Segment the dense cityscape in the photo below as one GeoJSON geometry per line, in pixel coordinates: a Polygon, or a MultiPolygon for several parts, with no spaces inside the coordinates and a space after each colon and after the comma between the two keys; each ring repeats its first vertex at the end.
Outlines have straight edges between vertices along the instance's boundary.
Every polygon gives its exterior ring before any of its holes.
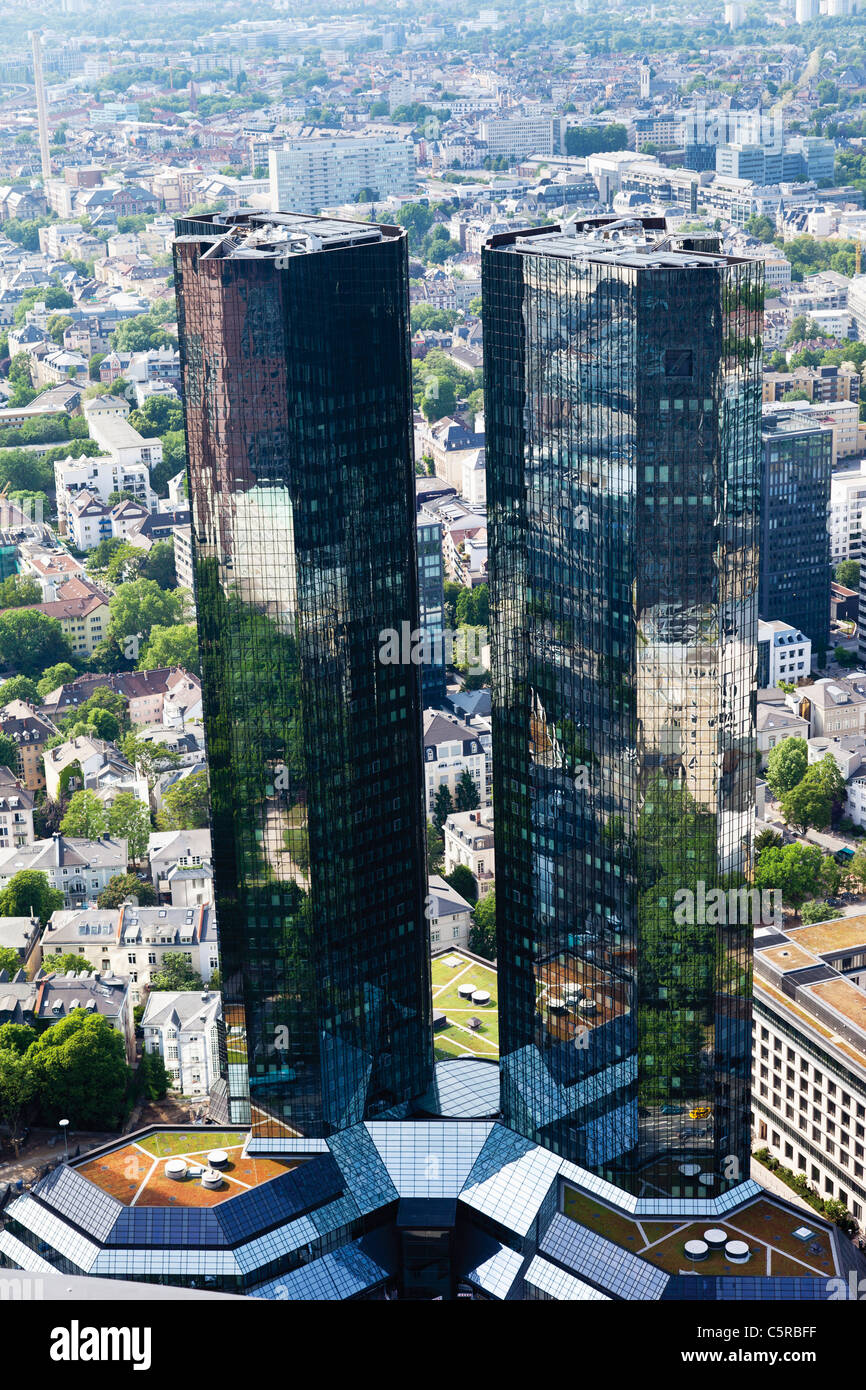
{"type": "MultiPolygon", "coordinates": [[[[344,0],[165,1],[7,0],[0,72],[0,1300],[49,1301],[136,1302],[139,1323],[161,1299],[249,1305],[287,1302],[583,1302],[737,1306],[755,1341],[710,1359],[819,1362],[796,1331],[777,1346],[757,1333],[779,1304],[866,1298],[866,569],[860,551],[866,498],[866,13],[856,0],[503,3],[492,8],[344,0]]],[[[51,1344],[53,1360],[151,1360],[83,1343],[78,1321],[51,1344]]],[[[726,1317],[702,1309],[698,1336],[717,1337],[726,1317]]]]}

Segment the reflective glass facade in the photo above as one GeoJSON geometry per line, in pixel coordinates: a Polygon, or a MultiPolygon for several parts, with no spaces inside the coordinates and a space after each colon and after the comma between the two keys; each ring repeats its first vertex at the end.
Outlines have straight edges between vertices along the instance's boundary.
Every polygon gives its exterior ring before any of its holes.
{"type": "Polygon", "coordinates": [[[713,240],[673,243],[659,218],[632,225],[599,218],[563,234],[541,231],[493,238],[483,252],[488,494],[494,687],[493,750],[503,1110],[510,1127],[640,1197],[717,1196],[748,1176],[751,932],[731,922],[744,903],[718,905],[719,889],[742,884],[750,871],[754,777],[753,695],[756,661],[762,267],[716,255],[713,240]]]}
{"type": "Polygon", "coordinates": [[[418,667],[381,660],[383,634],[418,625],[418,592],[412,447],[406,238],[401,229],[274,214],[239,214],[218,220],[179,220],[175,254],[192,514],[194,563],[211,793],[216,905],[219,923],[231,1121],[253,1121],[255,1136],[293,1132],[318,1137],[378,1114],[393,1113],[431,1082],[432,1056],[428,943],[424,915],[424,825],[421,798],[421,695],[418,667]]]}
{"type": "Polygon", "coordinates": [[[430,660],[425,662],[421,668],[422,692],[425,707],[444,705],[446,692],[445,648],[443,639],[444,627],[444,570],[441,523],[419,518],[417,522],[417,539],[418,549],[420,628],[430,640],[430,660]]]}
{"type": "Polygon", "coordinates": [[[817,665],[824,666],[830,622],[830,536],[827,524],[832,470],[832,431],[798,419],[797,412],[780,412],[762,415],[762,480],[759,589],[759,618],[787,622],[803,631],[811,640],[817,665]]]}

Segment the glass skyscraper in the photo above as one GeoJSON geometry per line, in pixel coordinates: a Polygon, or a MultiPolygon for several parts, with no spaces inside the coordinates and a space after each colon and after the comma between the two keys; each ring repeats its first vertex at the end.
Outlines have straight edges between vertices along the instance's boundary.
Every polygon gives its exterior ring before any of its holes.
{"type": "Polygon", "coordinates": [[[493,738],[502,1103],[510,1127],[640,1197],[718,1196],[749,1175],[751,927],[732,920],[755,912],[755,902],[741,891],[752,864],[760,430],[761,265],[721,256],[715,238],[674,239],[660,219],[595,218],[567,227],[493,236],[484,250],[485,389],[494,697],[493,738]]]}
{"type": "Polygon", "coordinates": [[[372,1116],[396,1114],[430,1082],[432,1054],[421,763],[421,691],[418,667],[382,660],[383,640],[418,625],[418,583],[412,450],[407,241],[403,229],[285,214],[239,214],[179,220],[175,248],[198,615],[211,794],[216,906],[220,936],[230,1119],[253,1124],[254,1136],[325,1136],[372,1116]]]}

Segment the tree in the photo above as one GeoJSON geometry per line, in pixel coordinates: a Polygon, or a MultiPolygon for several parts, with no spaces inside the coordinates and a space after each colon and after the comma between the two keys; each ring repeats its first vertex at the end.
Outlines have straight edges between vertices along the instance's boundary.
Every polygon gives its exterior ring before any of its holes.
{"type": "Polygon", "coordinates": [[[426,846],[427,871],[428,875],[440,873],[444,852],[444,839],[441,831],[428,819],[427,824],[426,846]]]}
{"type": "Polygon", "coordinates": [[[475,903],[478,898],[478,889],[474,876],[468,866],[458,863],[449,875],[444,876],[446,880],[457,893],[471,903],[475,903]]]}
{"type": "Polygon", "coordinates": [[[835,581],[844,587],[859,591],[859,583],[860,563],[855,560],[844,560],[837,565],[835,571],[835,581]]]}
{"type": "Polygon", "coordinates": [[[456,796],[456,810],[461,811],[473,810],[480,805],[480,796],[474,779],[469,769],[464,769],[458,782],[456,796]]]}
{"type": "Polygon", "coordinates": [[[4,733],[0,733],[0,766],[8,767],[10,771],[17,772],[18,764],[19,751],[18,746],[12,737],[4,733]]]}
{"type": "Polygon", "coordinates": [[[469,931],[468,946],[471,951],[489,960],[496,960],[496,947],[495,892],[491,891],[477,901],[472,913],[472,924],[469,931]]]}
{"type": "Polygon", "coordinates": [[[105,568],[106,578],[113,584],[121,584],[132,580],[140,575],[145,563],[145,552],[141,549],[132,545],[127,541],[122,541],[120,545],[113,550],[105,568]]]}
{"type": "Polygon", "coordinates": [[[785,821],[803,833],[811,826],[817,829],[827,829],[831,823],[833,800],[832,792],[822,778],[816,765],[809,768],[799,783],[781,796],[781,808],[785,821]]]}
{"type": "Polygon", "coordinates": [[[206,827],[208,823],[209,797],[207,773],[201,770],[179,780],[166,791],[163,797],[161,820],[164,829],[193,829],[206,827]]]}
{"type": "Polygon", "coordinates": [[[145,578],[151,579],[163,589],[174,589],[177,585],[174,545],[173,540],[157,541],[146,554],[143,573],[145,578]]]}
{"type": "Polygon", "coordinates": [[[12,1023],[0,1025],[0,1050],[7,1050],[15,1052],[20,1056],[24,1056],[37,1036],[36,1030],[28,1025],[12,1023]]]}
{"type": "Polygon", "coordinates": [[[133,792],[122,792],[115,799],[109,809],[108,816],[108,827],[112,836],[126,840],[129,854],[134,862],[139,862],[146,853],[151,830],[150,811],[133,792]]]}
{"type": "Polygon", "coordinates": [[[0,703],[5,705],[14,700],[22,700],[32,704],[38,704],[40,699],[37,685],[30,677],[18,676],[5,681],[0,688],[0,703]]]}
{"type": "Polygon", "coordinates": [[[60,1116],[68,1117],[73,1128],[99,1130],[118,1128],[123,1118],[124,1101],[129,1075],[122,1035],[101,1015],[77,1009],[39,1034],[27,1055],[34,1067],[42,1119],[55,1123],[60,1116]]]}
{"type": "Polygon", "coordinates": [[[178,624],[174,626],[154,626],[151,631],[150,638],[141,655],[137,668],[141,670],[178,666],[191,673],[199,674],[199,656],[196,624],[178,624]]]}
{"type": "Polygon", "coordinates": [[[151,977],[151,990],[182,991],[203,990],[203,981],[182,952],[167,952],[162,958],[160,970],[151,977]]]}
{"type": "Polygon", "coordinates": [[[434,799],[433,822],[437,830],[441,833],[445,822],[454,809],[451,793],[448,787],[443,785],[438,788],[434,799]]]}
{"type": "Polygon", "coordinates": [[[784,845],[783,837],[777,832],[769,828],[765,828],[755,836],[754,847],[756,857],[760,855],[765,848],[772,847],[778,847],[784,845]]]}
{"type": "Polygon", "coordinates": [[[65,904],[62,892],[52,887],[44,872],[36,870],[19,870],[0,893],[0,916],[36,916],[44,925],[55,910],[61,910],[65,904]]]}
{"type": "Polygon", "coordinates": [[[18,1051],[0,1046],[0,1115],[9,1129],[12,1144],[17,1158],[21,1145],[24,1117],[36,1094],[37,1080],[33,1066],[26,1056],[19,1055],[18,1051]]]}
{"type": "Polygon", "coordinates": [[[568,155],[581,157],[595,153],[627,149],[628,133],[626,125],[613,122],[603,127],[593,126],[568,126],[565,133],[565,148],[568,155]]]}
{"type": "Polygon", "coordinates": [[[97,906],[104,909],[117,908],[130,899],[136,899],[139,906],[152,906],[157,904],[157,893],[151,883],[141,880],[134,872],[114,875],[97,897],[97,906]]]}
{"type": "Polygon", "coordinates": [[[22,967],[22,961],[17,951],[12,947],[0,947],[0,971],[6,971],[10,979],[14,977],[22,967]]]}
{"type": "Polygon", "coordinates": [[[813,895],[819,885],[823,856],[818,846],[795,843],[778,848],[770,847],[763,851],[755,867],[754,882],[757,889],[777,889],[782,892],[784,900],[796,907],[807,897],[813,895]]]}
{"type": "Polygon", "coordinates": [[[805,774],[808,764],[808,751],[805,739],[799,738],[787,738],[769,752],[766,769],[766,781],[773,795],[778,798],[798,784],[805,774]]]}
{"type": "Polygon", "coordinates": [[[68,660],[71,655],[69,644],[57,620],[33,609],[11,609],[0,613],[0,661],[25,675],[35,675],[54,662],[68,660]]]}
{"type": "Polygon", "coordinates": [[[85,956],[70,952],[47,953],[43,958],[42,965],[46,972],[54,972],[59,974],[76,973],[88,973],[94,968],[85,956]]]}
{"type": "Polygon", "coordinates": [[[158,1101],[164,1097],[172,1085],[172,1075],[167,1071],[161,1056],[158,1051],[149,1051],[145,1049],[142,1054],[138,1070],[138,1082],[141,1093],[150,1101],[158,1101]]]}
{"type": "Polygon", "coordinates": [[[0,610],[24,607],[42,602],[42,592],[38,583],[28,576],[10,575],[0,582],[0,610]]]}
{"type": "Polygon", "coordinates": [[[74,793],[61,823],[61,831],[65,836],[78,837],[91,840],[99,839],[107,833],[108,819],[104,804],[92,790],[84,789],[74,793]]]}
{"type": "Polygon", "coordinates": [[[813,899],[804,903],[800,912],[801,921],[805,924],[814,924],[831,920],[839,914],[825,902],[813,899]]]}
{"type": "Polygon", "coordinates": [[[39,699],[43,700],[56,689],[60,686],[75,680],[78,674],[76,668],[67,662],[61,662],[50,667],[46,670],[36,686],[39,699]]]}
{"type": "MultiPolygon", "coordinates": [[[[110,600],[109,638],[119,642],[131,637],[145,642],[154,626],[172,627],[184,619],[184,600],[180,593],[163,591],[153,580],[141,578],[120,585],[110,600]]],[[[0,652],[2,652],[2,633],[0,633],[0,652]]]]}

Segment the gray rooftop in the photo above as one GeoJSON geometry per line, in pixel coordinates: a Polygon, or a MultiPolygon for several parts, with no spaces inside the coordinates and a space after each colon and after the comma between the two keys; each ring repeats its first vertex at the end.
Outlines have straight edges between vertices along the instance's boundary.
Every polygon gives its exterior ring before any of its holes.
{"type": "Polygon", "coordinates": [[[241,258],[277,258],[307,254],[382,241],[397,234],[396,229],[385,229],[370,223],[314,216],[300,213],[248,212],[221,217],[213,223],[218,240],[203,254],[206,259],[241,258]]]}
{"type": "MultiPolygon", "coordinates": [[[[584,222],[540,234],[516,234],[497,240],[499,246],[514,253],[537,255],[583,262],[587,261],[602,262],[628,268],[688,268],[721,267],[738,263],[738,258],[680,249],[675,245],[675,238],[660,227],[646,225],[644,220],[625,217],[601,221],[594,225],[584,222]]],[[[653,218],[645,220],[656,224],[660,219],[653,218]]]]}

